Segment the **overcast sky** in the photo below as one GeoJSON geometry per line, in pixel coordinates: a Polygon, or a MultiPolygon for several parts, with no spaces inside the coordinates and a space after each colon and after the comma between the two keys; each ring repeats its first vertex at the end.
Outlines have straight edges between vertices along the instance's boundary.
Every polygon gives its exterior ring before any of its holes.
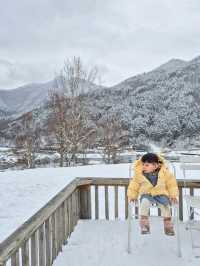
{"type": "Polygon", "coordinates": [[[136,74],[150,70],[173,58],[188,60],[200,55],[200,0],[98,0],[9,0],[5,1],[1,0],[0,17],[0,89],[13,88],[31,82],[43,82],[53,79],[56,72],[61,69],[66,58],[79,55],[87,66],[95,65],[99,67],[102,79],[102,85],[109,86],[113,85],[136,74]]]}

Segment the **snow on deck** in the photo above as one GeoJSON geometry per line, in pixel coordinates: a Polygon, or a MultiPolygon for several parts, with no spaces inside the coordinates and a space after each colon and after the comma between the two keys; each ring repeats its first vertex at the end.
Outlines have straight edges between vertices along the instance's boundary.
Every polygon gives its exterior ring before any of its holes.
{"type": "MultiPolygon", "coordinates": [[[[190,242],[189,232],[184,229],[183,222],[180,226],[180,230],[183,255],[181,259],[177,257],[176,248],[176,238],[171,236],[164,235],[163,230],[162,218],[155,217],[151,217],[151,235],[141,235],[139,231],[138,220],[133,220],[132,227],[132,253],[128,254],[126,250],[127,246],[127,221],[117,220],[113,221],[103,220],[79,220],[77,225],[72,233],[67,245],[63,247],[63,252],[59,254],[54,263],[53,266],[67,266],[65,265],[76,266],[125,266],[162,266],[176,265],[187,266],[200,266],[200,258],[197,258],[193,255],[200,254],[200,249],[196,249],[194,254],[191,249],[190,242]]],[[[200,244],[200,233],[198,230],[196,242],[200,244]]]]}

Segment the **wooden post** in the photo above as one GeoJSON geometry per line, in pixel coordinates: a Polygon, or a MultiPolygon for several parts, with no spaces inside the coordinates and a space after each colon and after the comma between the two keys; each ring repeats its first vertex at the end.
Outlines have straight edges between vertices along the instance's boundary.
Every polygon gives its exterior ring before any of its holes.
{"type": "Polygon", "coordinates": [[[71,219],[72,221],[71,216],[71,196],[67,199],[68,213],[68,237],[72,236],[71,235],[72,230],[71,229],[71,219]]]}
{"type": "Polygon", "coordinates": [[[118,186],[114,186],[115,192],[115,219],[118,218],[118,186]]]}
{"type": "Polygon", "coordinates": [[[23,244],[22,247],[22,266],[27,266],[31,265],[29,263],[29,243],[27,239],[23,244]]]}
{"type": "Polygon", "coordinates": [[[61,233],[62,235],[61,220],[61,206],[59,206],[56,211],[56,227],[57,231],[56,229],[57,237],[56,235],[57,240],[56,238],[57,246],[57,256],[62,250],[62,245],[61,241],[62,243],[61,239],[62,237],[61,233]]]}
{"type": "Polygon", "coordinates": [[[78,190],[76,190],[75,194],[75,198],[76,212],[76,225],[77,225],[79,217],[78,210],[78,190]]]}
{"type": "Polygon", "coordinates": [[[107,185],[104,187],[105,191],[105,217],[108,221],[109,219],[109,206],[108,191],[108,186],[107,185]]]}
{"type": "Polygon", "coordinates": [[[71,194],[69,199],[70,213],[70,235],[71,237],[71,233],[73,232],[73,216],[72,201],[72,194],[71,194]]]}
{"type": "Polygon", "coordinates": [[[31,239],[31,265],[35,265],[38,266],[38,246],[37,235],[37,231],[36,231],[32,234],[31,239]]]}
{"type": "Polygon", "coordinates": [[[41,266],[45,266],[45,249],[44,234],[44,224],[41,224],[39,228],[39,265],[41,266]]]}
{"type": "Polygon", "coordinates": [[[80,186],[80,219],[91,219],[91,194],[90,185],[84,185],[80,186]]]}
{"type": "Polygon", "coordinates": [[[19,266],[20,265],[19,256],[19,250],[15,252],[11,257],[11,266],[19,266]]]}
{"type": "Polygon", "coordinates": [[[182,191],[182,187],[179,187],[179,218],[182,222],[183,220],[183,198],[182,191]]]}
{"type": "Polygon", "coordinates": [[[80,219],[80,207],[81,209],[80,204],[80,189],[78,187],[78,219],[80,219]]]}
{"type": "Polygon", "coordinates": [[[73,192],[72,195],[72,231],[74,231],[75,223],[75,192],[73,192]]]}
{"type": "Polygon", "coordinates": [[[55,261],[57,251],[55,250],[57,249],[56,244],[56,218],[55,211],[52,215],[52,221],[51,219],[52,225],[52,242],[51,249],[52,249],[51,253],[52,255],[52,259],[51,263],[53,264],[54,259],[55,261]]]}
{"type": "Polygon", "coordinates": [[[99,219],[99,198],[98,187],[99,186],[95,185],[95,219],[99,219]]]}
{"type": "Polygon", "coordinates": [[[68,244],[67,243],[68,233],[68,211],[67,204],[67,200],[65,200],[64,203],[64,213],[65,219],[64,217],[65,222],[64,227],[65,227],[64,232],[64,245],[68,244]]]}
{"type": "Polygon", "coordinates": [[[128,199],[127,194],[128,186],[125,186],[125,219],[129,218],[128,217],[128,199]]]}
{"type": "Polygon", "coordinates": [[[64,201],[61,206],[61,223],[62,227],[61,225],[62,230],[61,235],[62,233],[61,237],[62,235],[61,241],[62,239],[62,245],[64,245],[65,241],[65,233],[66,235],[65,227],[66,229],[65,224],[65,201],[64,201]]]}
{"type": "MultiPolygon", "coordinates": [[[[192,219],[193,221],[194,217],[194,212],[191,212],[195,209],[191,207],[190,208],[190,213],[192,213],[190,219],[192,219]]],[[[194,196],[194,188],[192,187],[190,187],[190,196],[194,196]]]]}
{"type": "Polygon", "coordinates": [[[46,266],[51,266],[51,255],[50,250],[51,246],[50,241],[51,241],[50,236],[50,218],[48,218],[45,222],[45,238],[46,246],[45,244],[46,248],[46,266]]]}

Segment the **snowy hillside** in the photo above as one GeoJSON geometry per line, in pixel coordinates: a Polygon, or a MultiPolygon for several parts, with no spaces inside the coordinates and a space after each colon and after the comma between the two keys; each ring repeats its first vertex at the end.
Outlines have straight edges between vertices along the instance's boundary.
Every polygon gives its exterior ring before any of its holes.
{"type": "Polygon", "coordinates": [[[158,71],[162,71],[169,72],[167,73],[173,72],[186,66],[188,62],[184,61],[185,60],[176,59],[172,59],[170,60],[166,63],[163,64],[156,69],[158,71]]]}
{"type": "Polygon", "coordinates": [[[199,132],[200,128],[200,81],[199,77],[200,69],[200,61],[198,57],[186,63],[184,62],[177,64],[177,60],[173,60],[150,72],[146,73],[130,78],[111,88],[94,93],[92,93],[88,101],[89,109],[97,116],[103,117],[107,115],[117,114],[118,118],[123,122],[125,128],[129,129],[132,142],[137,138],[137,142],[144,143],[146,138],[160,143],[160,145],[175,148],[182,148],[197,147],[200,142],[199,132]]]}
{"type": "MultiPolygon", "coordinates": [[[[200,81],[199,77],[200,69],[200,57],[187,62],[177,59],[173,59],[153,70],[130,78],[110,88],[98,87],[94,86],[87,95],[85,100],[91,122],[94,123],[98,120],[104,120],[105,117],[110,117],[116,115],[123,125],[123,127],[129,131],[129,142],[134,145],[136,143],[144,143],[145,139],[158,142],[161,146],[166,147],[186,149],[200,146],[200,138],[199,134],[200,128],[200,81]]],[[[48,115],[48,111],[45,105],[47,98],[47,93],[52,84],[50,83],[37,85],[38,84],[31,85],[11,91],[0,91],[0,109],[15,112],[15,117],[24,112],[35,108],[34,113],[38,114],[38,120],[41,120],[41,125],[45,125],[48,115]]],[[[4,133],[9,135],[11,139],[15,132],[12,132],[12,124],[4,125],[4,133]]]]}
{"type": "MultiPolygon", "coordinates": [[[[0,110],[4,110],[5,111],[10,112],[12,117],[18,117],[24,113],[40,107],[45,106],[49,97],[50,93],[52,90],[56,91],[60,91],[60,88],[56,88],[54,80],[44,83],[37,84],[37,83],[30,84],[25,86],[10,90],[0,90],[0,110]]],[[[87,83],[87,87],[94,90],[99,88],[100,87],[96,85],[87,83]]]]}
{"type": "Polygon", "coordinates": [[[20,115],[24,113],[39,107],[39,106],[43,105],[47,98],[48,98],[49,90],[53,88],[53,81],[50,81],[50,82],[42,84],[30,84],[26,86],[20,87],[16,89],[10,90],[1,90],[0,93],[0,98],[1,100],[0,105],[0,109],[5,110],[11,112],[16,115],[16,112],[20,115]]]}

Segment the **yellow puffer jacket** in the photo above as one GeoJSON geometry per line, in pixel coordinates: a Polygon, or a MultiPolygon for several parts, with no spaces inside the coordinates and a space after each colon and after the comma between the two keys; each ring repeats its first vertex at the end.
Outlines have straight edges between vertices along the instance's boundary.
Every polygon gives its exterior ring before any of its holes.
{"type": "Polygon", "coordinates": [[[145,194],[149,194],[153,196],[160,195],[168,195],[166,196],[177,198],[179,194],[178,185],[177,187],[177,182],[174,175],[170,172],[163,158],[159,155],[156,155],[159,157],[160,165],[160,170],[158,176],[158,180],[156,186],[153,186],[148,180],[142,173],[142,163],[141,159],[135,161],[134,166],[134,175],[128,186],[127,194],[129,201],[133,199],[137,199],[139,195],[145,194]]]}

